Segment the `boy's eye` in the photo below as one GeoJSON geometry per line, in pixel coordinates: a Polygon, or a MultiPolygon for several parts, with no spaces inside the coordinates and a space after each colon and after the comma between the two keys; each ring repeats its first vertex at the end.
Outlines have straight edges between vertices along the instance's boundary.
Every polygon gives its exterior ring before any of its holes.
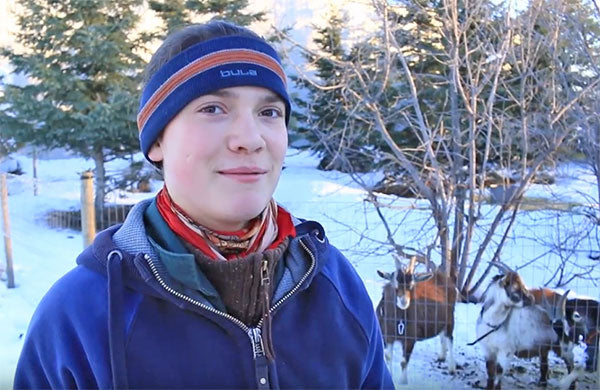
{"type": "Polygon", "coordinates": [[[269,108],[261,111],[260,114],[262,116],[270,117],[274,118],[278,117],[282,117],[282,111],[279,109],[273,108],[269,108]]]}
{"type": "Polygon", "coordinates": [[[205,106],[199,109],[198,112],[213,114],[223,113],[224,112],[222,108],[216,105],[207,105],[209,106],[205,106]]]}

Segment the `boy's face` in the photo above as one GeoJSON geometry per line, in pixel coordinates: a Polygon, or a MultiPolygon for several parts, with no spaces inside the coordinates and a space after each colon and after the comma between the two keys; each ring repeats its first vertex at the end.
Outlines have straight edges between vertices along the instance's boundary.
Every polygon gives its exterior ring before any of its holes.
{"type": "Polygon", "coordinates": [[[162,161],[165,182],[173,201],[198,223],[214,230],[229,231],[238,230],[263,211],[273,194],[279,178],[287,147],[287,130],[285,122],[285,106],[282,100],[270,90],[260,87],[243,86],[222,89],[200,97],[191,102],[175,116],[149,151],[149,158],[156,162],[162,161]]]}

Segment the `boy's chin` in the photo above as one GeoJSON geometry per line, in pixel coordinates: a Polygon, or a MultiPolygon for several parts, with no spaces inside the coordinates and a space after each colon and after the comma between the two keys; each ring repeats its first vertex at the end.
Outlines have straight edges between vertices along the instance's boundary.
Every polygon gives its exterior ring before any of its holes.
{"type": "Polygon", "coordinates": [[[263,212],[267,205],[268,201],[263,204],[262,202],[252,204],[248,201],[246,204],[242,204],[235,208],[236,212],[232,214],[232,218],[241,221],[247,222],[259,216],[263,212]]]}

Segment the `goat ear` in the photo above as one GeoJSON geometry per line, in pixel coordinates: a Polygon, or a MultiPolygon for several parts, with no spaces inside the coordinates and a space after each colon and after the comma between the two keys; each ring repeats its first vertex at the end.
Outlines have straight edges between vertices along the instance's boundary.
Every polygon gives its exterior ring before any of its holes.
{"type": "Polygon", "coordinates": [[[377,270],[378,275],[383,278],[387,280],[391,280],[393,276],[391,273],[382,271],[381,270],[377,270]]]}
{"type": "Polygon", "coordinates": [[[499,279],[499,285],[503,287],[506,287],[509,283],[509,281],[505,274],[501,274],[499,279]]]}
{"type": "Polygon", "coordinates": [[[502,274],[498,274],[496,275],[492,278],[492,282],[494,282],[500,279],[505,275],[502,274]]]}
{"type": "Polygon", "coordinates": [[[425,281],[430,279],[433,277],[433,273],[432,272],[429,272],[425,273],[416,274],[413,276],[413,280],[417,283],[425,281]]]}

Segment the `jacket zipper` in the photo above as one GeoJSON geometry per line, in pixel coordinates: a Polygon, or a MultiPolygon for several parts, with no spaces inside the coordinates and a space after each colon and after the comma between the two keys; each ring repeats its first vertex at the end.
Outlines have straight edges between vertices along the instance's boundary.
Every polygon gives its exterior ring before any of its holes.
{"type": "MultiPolygon", "coordinates": [[[[253,328],[248,327],[242,322],[236,318],[228,314],[206,305],[175,290],[167,285],[158,272],[154,263],[148,254],[144,254],[144,258],[148,264],[154,277],[165,290],[178,298],[216,314],[231,321],[239,327],[249,336],[252,347],[254,360],[265,358],[264,347],[261,333],[262,319],[258,322],[257,326],[253,328]]],[[[305,281],[315,268],[316,260],[314,255],[301,238],[299,242],[311,259],[311,263],[308,270],[294,287],[269,309],[269,313],[273,313],[278,307],[295,293],[305,281]]],[[[260,375],[259,382],[259,386],[267,384],[266,375],[260,375]]],[[[263,271],[263,279],[261,283],[270,282],[267,275],[265,280],[265,275],[263,271]]]]}
{"type": "Polygon", "coordinates": [[[171,294],[196,306],[201,307],[213,313],[221,316],[228,319],[240,327],[246,334],[251,329],[242,322],[234,317],[226,313],[220,311],[212,307],[206,305],[175,290],[167,285],[162,278],[158,273],[156,267],[148,254],[144,254],[144,258],[148,263],[155,278],[164,289],[171,294]]]}
{"type": "Polygon", "coordinates": [[[249,328],[247,333],[250,338],[252,342],[254,359],[265,355],[261,332],[261,329],[258,327],[254,328],[249,328]]]}

